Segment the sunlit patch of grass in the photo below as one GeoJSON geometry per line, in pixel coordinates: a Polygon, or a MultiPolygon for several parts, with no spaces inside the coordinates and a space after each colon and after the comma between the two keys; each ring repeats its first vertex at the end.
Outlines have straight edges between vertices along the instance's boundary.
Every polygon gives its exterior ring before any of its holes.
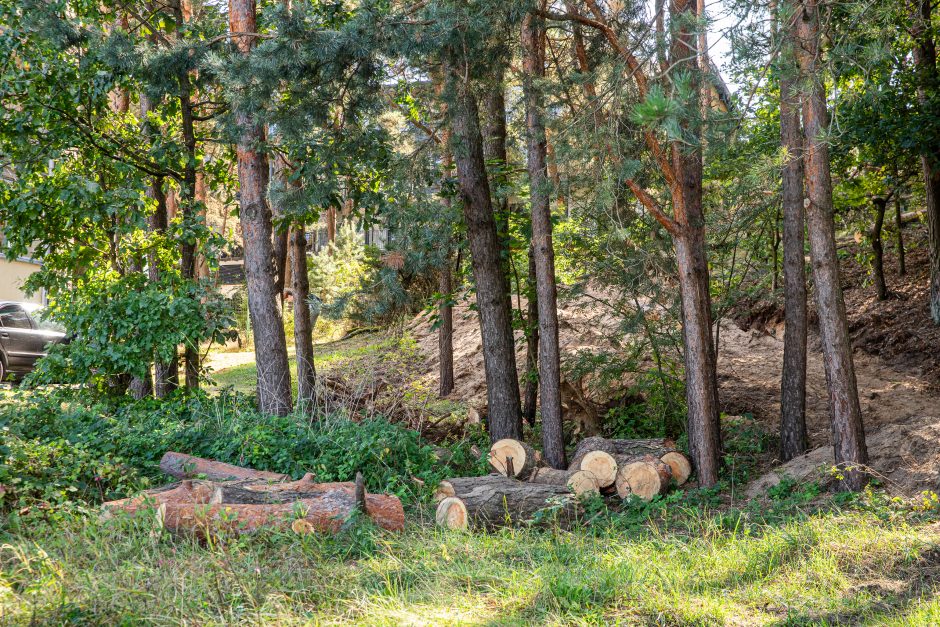
{"type": "MultiPolygon", "coordinates": [[[[355,537],[298,536],[274,532],[206,545],[162,533],[149,518],[102,520],[71,515],[52,528],[37,527],[5,535],[0,553],[0,613],[12,623],[102,622],[280,624],[637,624],[767,625],[845,623],[932,624],[940,614],[940,605],[934,598],[940,539],[927,523],[887,516],[863,509],[849,512],[830,511],[774,523],[752,523],[728,530],[709,514],[690,512],[681,527],[643,526],[561,530],[503,530],[492,532],[447,532],[414,521],[402,535],[378,532],[356,552],[346,550],[355,537]]],[[[412,518],[426,520],[427,512],[417,511],[412,518]]]]}

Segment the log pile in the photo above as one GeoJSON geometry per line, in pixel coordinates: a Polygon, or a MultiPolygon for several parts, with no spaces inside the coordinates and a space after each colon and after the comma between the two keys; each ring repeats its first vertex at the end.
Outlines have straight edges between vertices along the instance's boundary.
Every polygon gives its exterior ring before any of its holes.
{"type": "Polygon", "coordinates": [[[309,473],[299,480],[291,481],[289,476],[168,452],[161,461],[161,469],[181,482],[146,492],[136,497],[104,503],[105,512],[123,511],[133,513],[144,510],[156,510],[158,519],[162,526],[175,533],[189,533],[203,538],[219,532],[248,533],[264,528],[289,528],[298,533],[339,531],[344,521],[356,511],[361,511],[380,527],[394,531],[404,529],[404,512],[400,500],[393,495],[366,494],[360,473],[354,482],[338,482],[320,483],[309,473]]]}
{"type": "Polygon", "coordinates": [[[648,501],[667,492],[671,486],[685,484],[692,471],[688,458],[677,449],[673,441],[662,439],[627,440],[589,437],[579,443],[572,456],[572,461],[567,471],[544,467],[539,453],[526,443],[511,439],[500,440],[492,445],[488,458],[493,474],[480,477],[456,477],[441,482],[435,494],[437,504],[436,521],[438,525],[455,529],[464,529],[472,526],[489,527],[514,525],[539,518],[567,525],[576,520],[580,512],[580,497],[599,493],[616,495],[623,499],[634,496],[648,501]]]}

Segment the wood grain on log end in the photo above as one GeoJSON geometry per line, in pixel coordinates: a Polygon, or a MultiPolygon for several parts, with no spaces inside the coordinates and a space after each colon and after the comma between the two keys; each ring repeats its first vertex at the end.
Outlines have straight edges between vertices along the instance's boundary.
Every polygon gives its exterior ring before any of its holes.
{"type": "Polygon", "coordinates": [[[670,467],[672,473],[672,477],[676,484],[680,486],[686,483],[692,471],[691,463],[685,455],[676,451],[664,454],[660,459],[670,467]]]}
{"type": "Polygon", "coordinates": [[[584,455],[580,462],[579,469],[589,472],[593,475],[599,488],[605,488],[615,484],[618,466],[617,462],[613,456],[605,451],[596,450],[588,452],[584,455]]]}
{"type": "Polygon", "coordinates": [[[536,451],[526,443],[511,438],[507,438],[495,442],[491,447],[489,455],[489,463],[496,472],[505,476],[509,476],[523,480],[528,479],[536,465],[536,451]]]}
{"type": "Polygon", "coordinates": [[[664,494],[667,490],[672,479],[671,471],[668,465],[657,459],[652,457],[646,460],[629,463],[624,465],[618,470],[616,480],[617,493],[622,498],[627,498],[630,494],[638,496],[644,500],[649,501],[658,495],[664,494]]]}
{"type": "Polygon", "coordinates": [[[469,522],[469,517],[467,509],[462,500],[456,497],[451,496],[443,499],[438,505],[435,518],[438,526],[444,527],[450,529],[467,529],[469,522]]]}

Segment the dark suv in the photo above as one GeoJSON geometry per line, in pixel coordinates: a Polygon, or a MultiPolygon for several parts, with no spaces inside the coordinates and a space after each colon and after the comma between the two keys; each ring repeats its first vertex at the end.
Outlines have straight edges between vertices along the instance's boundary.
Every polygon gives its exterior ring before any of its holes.
{"type": "Polygon", "coordinates": [[[43,318],[41,307],[31,304],[6,301],[0,301],[0,381],[16,380],[32,371],[37,360],[46,354],[48,344],[66,342],[66,335],[61,327],[43,318]]]}

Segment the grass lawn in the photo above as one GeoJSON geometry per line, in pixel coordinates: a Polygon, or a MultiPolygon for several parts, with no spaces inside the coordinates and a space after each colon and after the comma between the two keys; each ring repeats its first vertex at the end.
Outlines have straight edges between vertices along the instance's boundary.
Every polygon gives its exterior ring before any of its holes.
{"type": "Polygon", "coordinates": [[[42,525],[3,535],[0,553],[0,615],[4,624],[350,624],[401,625],[510,624],[823,625],[846,624],[926,625],[940,623],[940,603],[934,595],[940,564],[940,536],[936,527],[883,505],[795,517],[773,524],[748,523],[746,517],[705,515],[689,509],[669,522],[566,532],[557,530],[506,530],[489,533],[446,532],[431,527],[422,511],[412,512],[409,528],[401,535],[354,528],[336,538],[275,533],[204,543],[172,537],[155,527],[152,517],[103,521],[96,516],[66,516],[49,528],[42,525]]]}

